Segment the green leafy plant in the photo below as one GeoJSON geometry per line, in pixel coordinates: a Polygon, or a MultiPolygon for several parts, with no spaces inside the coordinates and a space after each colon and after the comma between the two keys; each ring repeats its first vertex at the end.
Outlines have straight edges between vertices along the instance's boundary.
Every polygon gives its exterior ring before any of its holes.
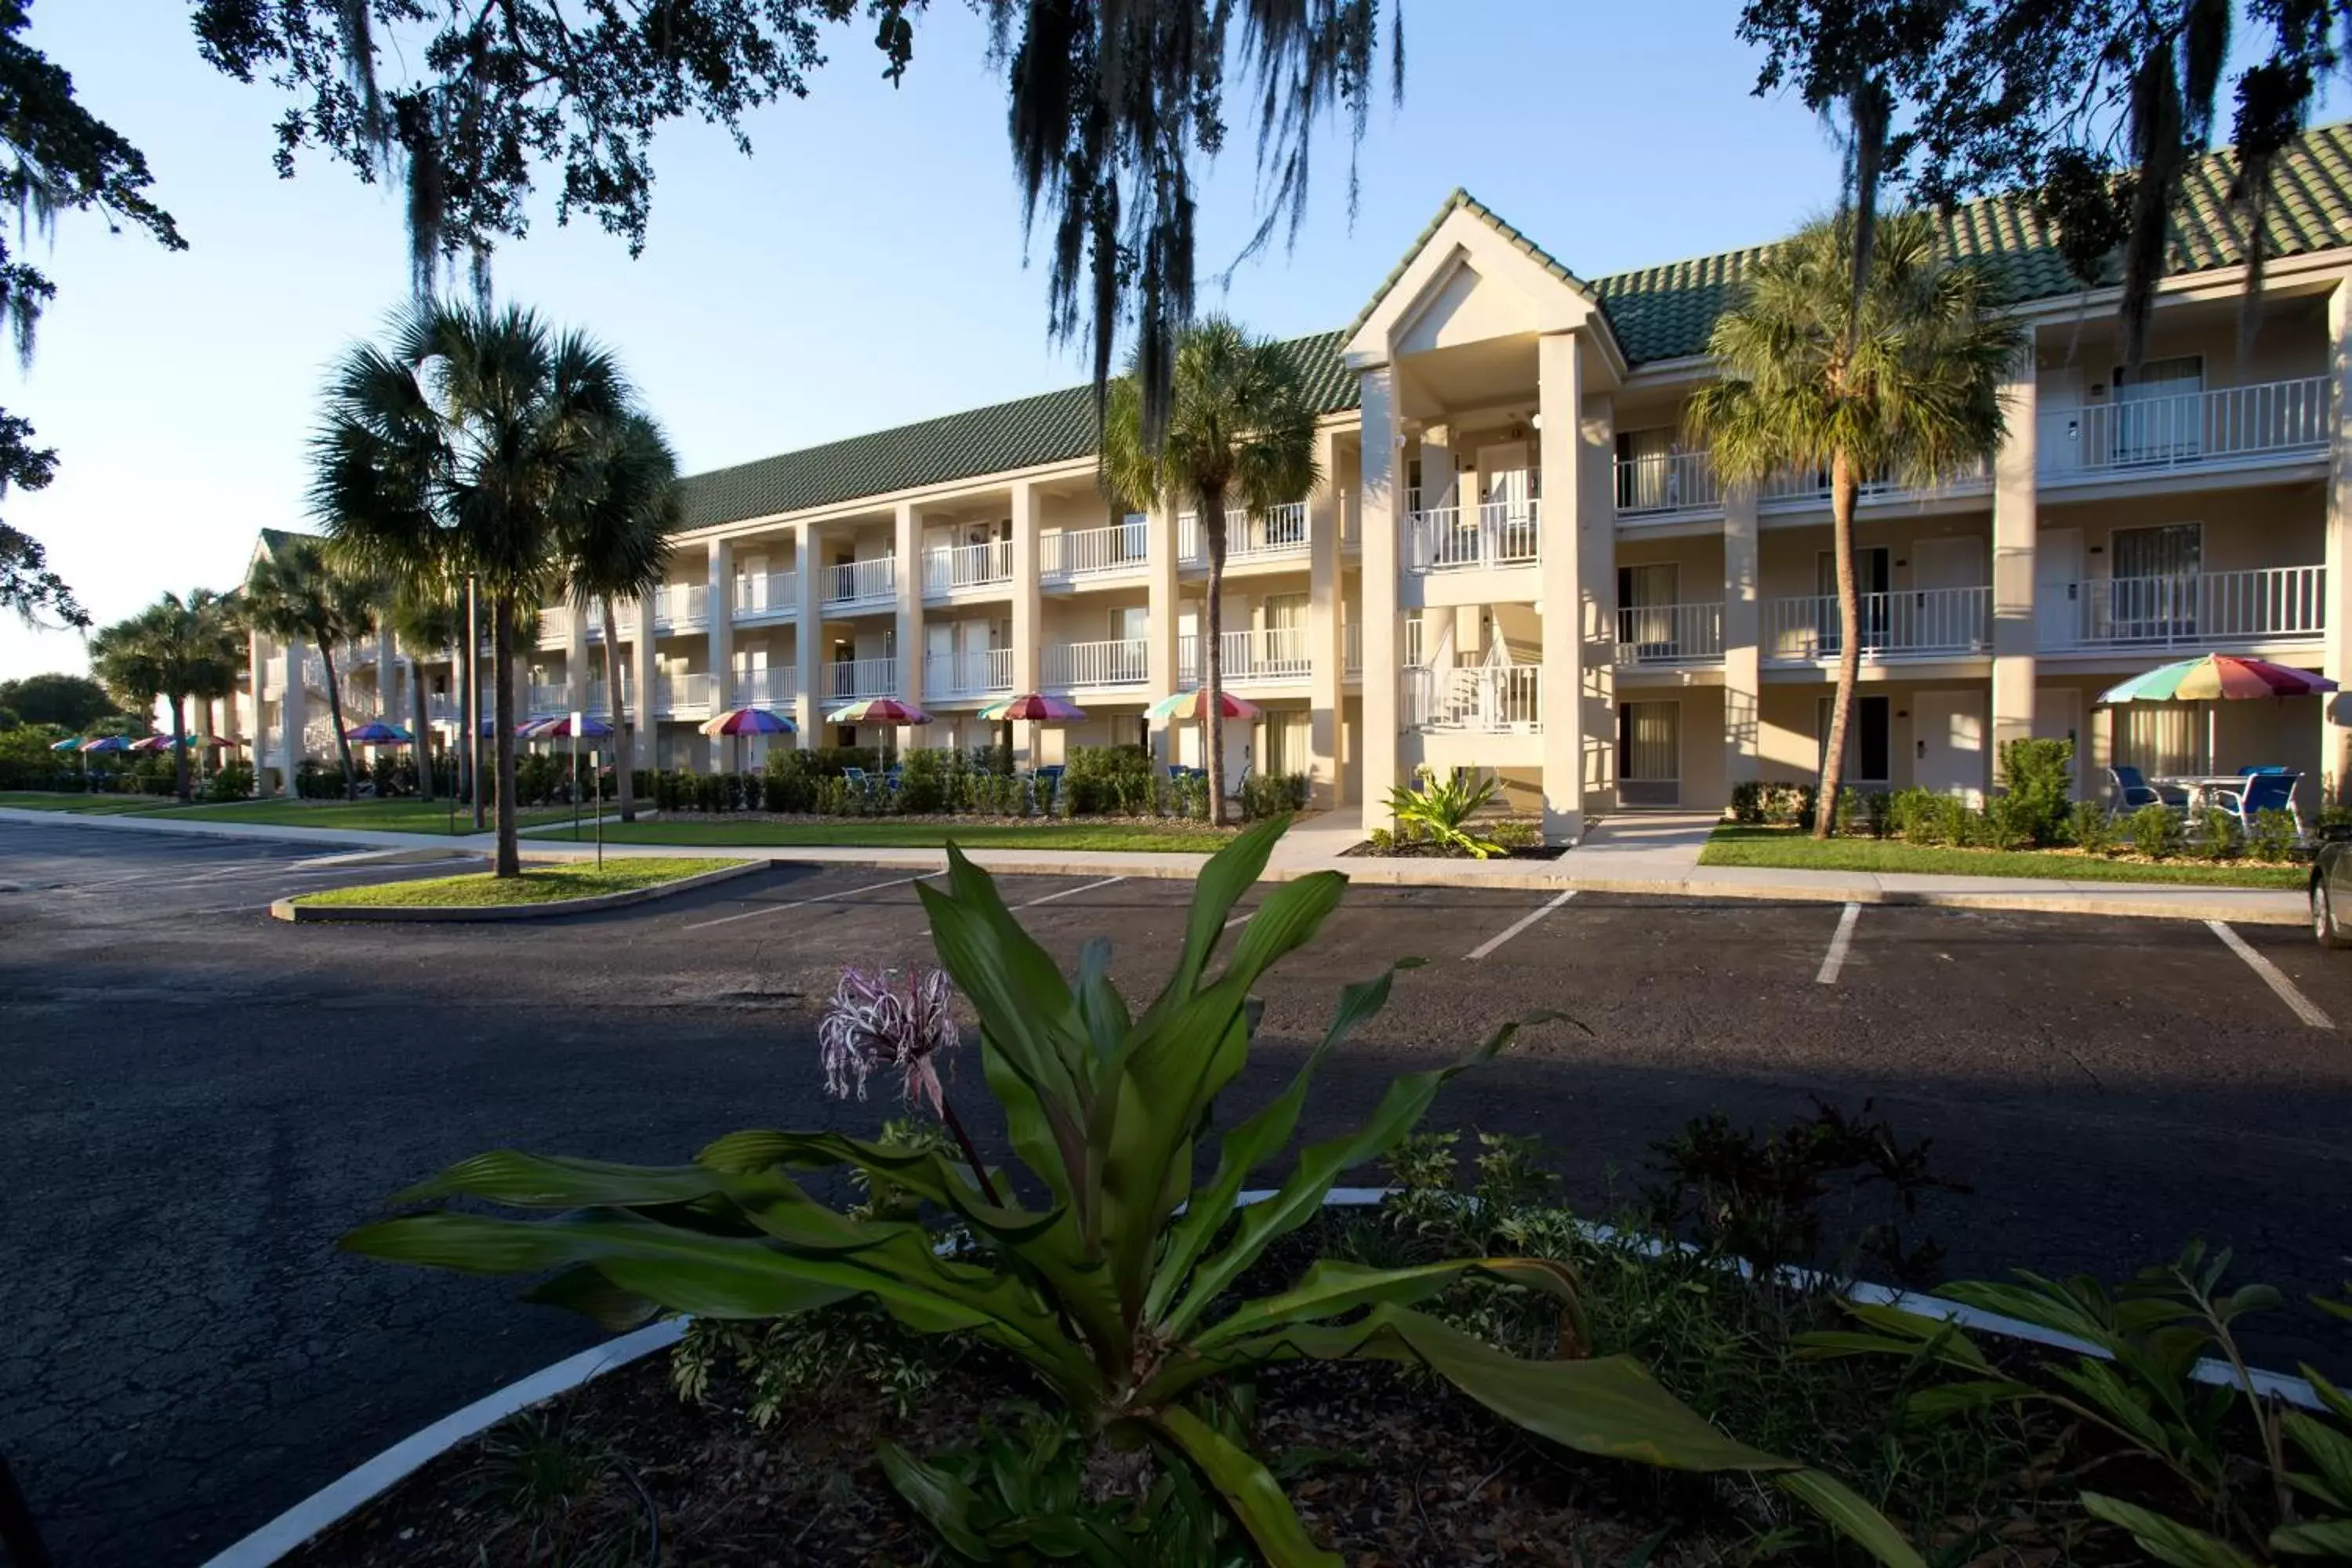
{"type": "Polygon", "coordinates": [[[2256,860],[2271,863],[2282,863],[2294,859],[2299,844],[2294,817],[2287,811],[2277,808],[2265,808],[2255,812],[2252,830],[2247,839],[2246,851],[2256,860]]]}
{"type": "Polygon", "coordinates": [[[651,1507],[633,1475],[604,1447],[543,1415],[527,1414],[488,1436],[470,1489],[474,1505],[497,1521],[479,1545],[488,1563],[491,1544],[512,1540],[525,1563],[560,1564],[566,1568],[616,1568],[643,1560],[651,1507]]]}
{"type": "Polygon", "coordinates": [[[2006,788],[2000,799],[2007,802],[2011,826],[2024,833],[2032,846],[2045,847],[2060,843],[2068,823],[2074,780],[2074,742],[2063,739],[2019,739],[2004,743],[2000,752],[2000,771],[2006,788]]]}
{"type": "Polygon", "coordinates": [[[2162,861],[2179,852],[2183,838],[2182,824],[2179,816],[2173,809],[2158,802],[2137,807],[2125,821],[2125,828],[2134,851],[2146,858],[2162,861]]]}
{"type": "Polygon", "coordinates": [[[751,1131],[722,1137],[688,1165],[646,1167],[498,1151],[460,1163],[403,1196],[558,1212],[541,1220],[443,1209],[383,1220],[344,1238],[351,1251],[491,1275],[560,1269],[532,1294],[619,1325],[666,1310],[758,1321],[868,1296],[915,1332],[966,1334],[1022,1362],[1087,1438],[1187,1468],[1230,1510],[1262,1557],[1276,1565],[1336,1563],[1313,1543],[1267,1465],[1215,1417],[1222,1392],[1266,1365],[1299,1359],[1400,1361],[1434,1373],[1507,1422],[1584,1453],[1687,1470],[1744,1472],[1778,1485],[1890,1564],[1921,1561],[1885,1518],[1833,1477],[1737,1442],[1673,1397],[1630,1357],[1587,1355],[1575,1276],[1564,1264],[1536,1258],[1461,1258],[1390,1270],[1320,1259],[1286,1289],[1244,1300],[1239,1287],[1273,1244],[1315,1217],[1341,1173],[1386,1154],[1415,1125],[1446,1080],[1501,1051],[1526,1019],[1504,1026],[1454,1066],[1394,1077],[1365,1126],[1286,1154],[1320,1063],[1385,1004],[1396,969],[1343,989],[1331,1024],[1284,1092],[1216,1137],[1207,1181],[1196,1180],[1195,1144],[1212,1137],[1213,1102],[1245,1066],[1256,1015],[1250,992],[1274,963],[1311,939],[1343,895],[1345,879],[1319,871],[1269,891],[1213,974],[1233,906],[1258,880],[1285,823],[1247,829],[1203,867],[1169,983],[1138,1015],[1110,982],[1107,942],[1090,941],[1069,979],[1009,914],[992,879],[953,849],[945,887],[920,887],[938,956],[980,1018],[983,1073],[1024,1176],[961,1166],[946,1154],[826,1133],[751,1131]],[[1517,1359],[1415,1308],[1472,1273],[1515,1281],[1559,1303],[1554,1357],[1517,1359]],[[859,1171],[890,1182],[965,1228],[970,1246],[947,1255],[921,1220],[855,1216],[822,1204],[792,1176],[807,1169],[859,1171]],[[1278,1161],[1286,1173],[1266,1201],[1240,1203],[1251,1176],[1278,1161]]]}
{"type": "Polygon", "coordinates": [[[2210,861],[2223,861],[2236,858],[2243,847],[2243,837],[2236,818],[2218,807],[2208,806],[2200,816],[2198,832],[2192,847],[2199,857],[2210,861]]]}
{"type": "Polygon", "coordinates": [[[1419,774],[1418,788],[1401,784],[1391,786],[1388,805],[1402,831],[1408,830],[1456,852],[1482,860],[1507,853],[1502,845],[1468,830],[1468,824],[1491,803],[1500,785],[1492,775],[1474,780],[1458,768],[1443,779],[1425,768],[1419,774]]]}
{"type": "Polygon", "coordinates": [[[2101,802],[2083,801],[2074,804],[2069,819],[2068,835],[2070,841],[2087,854],[2106,854],[2116,842],[2116,820],[2101,802]]]}
{"type": "Polygon", "coordinates": [[[2275,1560],[2352,1560],[2352,1401],[2308,1364],[2302,1369],[2325,1407],[2322,1414],[2286,1409],[2257,1387],[2236,1336],[2238,1320],[2281,1306],[2279,1292],[2263,1284],[2221,1289],[2231,1256],[2192,1242],[2172,1264],[2149,1268],[2113,1292],[2085,1276],[2059,1280],[2020,1270],[2017,1284],[1967,1282],[1946,1285],[1937,1294],[2070,1337],[2095,1350],[2066,1363],[2044,1363],[2030,1379],[1990,1359],[1957,1324],[1886,1307],[1848,1305],[1864,1330],[1805,1335],[1809,1356],[1895,1355],[1951,1376],[1916,1389],[1906,1408],[1914,1418],[1929,1423],[1998,1404],[2042,1404],[2057,1409],[2105,1447],[2134,1455],[2161,1473],[2173,1501],[2167,1510],[2085,1488],[2079,1496],[2086,1512],[2127,1532],[2152,1561],[2179,1568],[2247,1568],[2275,1560]],[[2193,1373],[2209,1358],[2228,1369],[2225,1382],[2202,1383],[2193,1373]]]}

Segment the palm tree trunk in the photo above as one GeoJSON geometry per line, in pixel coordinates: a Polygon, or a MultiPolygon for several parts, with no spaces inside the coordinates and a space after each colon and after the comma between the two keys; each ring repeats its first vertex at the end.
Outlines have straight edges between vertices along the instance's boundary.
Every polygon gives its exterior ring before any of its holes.
{"type": "Polygon", "coordinates": [[[464,643],[463,666],[464,742],[460,754],[464,761],[465,784],[471,808],[473,830],[478,834],[484,828],[483,782],[481,777],[480,725],[478,690],[478,654],[480,637],[478,590],[475,577],[467,578],[462,635],[464,643]]]}
{"type": "Polygon", "coordinates": [[[1225,821],[1222,647],[1222,593],[1227,550],[1223,497],[1221,490],[1204,489],[1197,500],[1209,555],[1202,668],[1202,689],[1205,694],[1204,749],[1208,786],[1208,819],[1211,826],[1222,826],[1225,821]]]}
{"type": "MultiPolygon", "coordinates": [[[[321,638],[319,644],[330,706],[331,717],[339,749],[347,801],[356,802],[356,778],[350,742],[347,736],[337,675],[331,654],[325,640],[321,638]]],[[[289,759],[289,768],[295,765],[293,759],[289,759]]]]}
{"type": "Polygon", "coordinates": [[[427,738],[430,734],[426,697],[424,690],[421,661],[412,653],[410,664],[409,688],[412,700],[412,732],[414,739],[412,749],[416,763],[417,786],[420,799],[429,804],[436,797],[433,761],[427,738]]]}
{"type": "Polygon", "coordinates": [[[187,804],[191,797],[186,737],[184,696],[175,694],[171,700],[175,763],[175,797],[183,805],[187,804]]]}
{"type": "Polygon", "coordinates": [[[1832,471],[1833,543],[1841,633],[1838,672],[1831,724],[1822,763],[1812,832],[1814,839],[1827,839],[1834,823],[1853,694],[1858,679],[1861,632],[1853,534],[1853,515],[1858,493],[1858,477],[1849,455],[1842,449],[1833,455],[1832,471]]]}
{"type": "Polygon", "coordinates": [[[635,822],[633,739],[622,688],[617,632],[617,614],[612,595],[607,595],[603,601],[603,626],[611,723],[614,731],[616,790],[621,822],[635,822]]]}
{"type": "Polygon", "coordinates": [[[502,593],[493,597],[494,665],[496,850],[494,875],[500,879],[520,877],[516,790],[515,720],[511,674],[514,615],[511,598],[502,593]]]}

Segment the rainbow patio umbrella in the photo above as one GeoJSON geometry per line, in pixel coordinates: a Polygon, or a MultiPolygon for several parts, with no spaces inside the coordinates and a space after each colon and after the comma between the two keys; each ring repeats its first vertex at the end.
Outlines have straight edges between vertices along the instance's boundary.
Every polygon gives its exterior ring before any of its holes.
{"type": "Polygon", "coordinates": [[[701,732],[713,737],[780,734],[794,734],[796,727],[790,718],[763,708],[746,706],[720,713],[698,726],[701,732]]]}
{"type": "Polygon", "coordinates": [[[130,748],[133,752],[163,752],[173,749],[174,742],[172,736],[160,734],[144,738],[132,743],[130,748]]]}
{"type": "Polygon", "coordinates": [[[1084,721],[1087,716],[1085,710],[1074,704],[1044,694],[1033,693],[1011,698],[982,709],[977,716],[983,722],[1037,721],[1042,722],[1064,722],[1084,721]]]}
{"type": "MultiPolygon", "coordinates": [[[[1205,688],[1171,694],[1152,704],[1147,710],[1150,717],[1181,721],[1202,721],[1206,718],[1208,706],[1205,688]]],[[[1244,720],[1256,718],[1261,710],[1255,705],[1226,692],[1222,694],[1221,713],[1225,719],[1244,720]]]]}
{"type": "MultiPolygon", "coordinates": [[[[527,738],[537,740],[573,739],[575,735],[570,714],[533,721],[522,727],[520,732],[527,738]]],[[[593,715],[583,715],[582,723],[576,732],[576,739],[605,739],[616,733],[610,722],[593,715]]]]}
{"type": "Polygon", "coordinates": [[[2261,659],[2210,654],[2162,666],[2110,688],[2097,700],[2103,704],[2156,701],[2233,700],[2314,695],[2337,690],[2337,683],[2310,672],[2261,659]]]}
{"type": "Polygon", "coordinates": [[[829,712],[825,717],[827,722],[841,724],[925,725],[932,722],[930,715],[919,708],[894,699],[884,697],[856,701],[829,712]]]}
{"type": "Polygon", "coordinates": [[[85,743],[83,738],[69,736],[50,744],[49,749],[54,752],[73,751],[79,751],[85,743]]]}
{"type": "Polygon", "coordinates": [[[345,740],[356,743],[375,745],[412,743],[412,737],[404,728],[378,721],[370,722],[345,730],[345,740]]]}
{"type": "Polygon", "coordinates": [[[127,752],[132,748],[132,743],[122,736],[114,735],[83,742],[79,748],[83,753],[97,752],[127,752]]]}

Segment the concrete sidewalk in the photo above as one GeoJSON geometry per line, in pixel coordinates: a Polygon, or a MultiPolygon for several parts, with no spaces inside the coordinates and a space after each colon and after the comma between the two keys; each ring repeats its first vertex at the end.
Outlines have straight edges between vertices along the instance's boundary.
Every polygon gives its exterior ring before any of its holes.
{"type": "MultiPolygon", "coordinates": [[[[1559,893],[1574,890],[1711,899],[1894,904],[2297,925],[2308,919],[2305,897],[2297,891],[2173,885],[1699,866],[1698,859],[1716,818],[1697,813],[1627,814],[1596,824],[1582,845],[1554,859],[1465,860],[1347,856],[1363,837],[1358,811],[1341,810],[1302,818],[1276,848],[1266,874],[1278,881],[1328,868],[1368,885],[1479,887],[1559,893]]],[[[429,836],[390,832],[0,809],[0,822],[70,823],[100,832],[171,833],[333,847],[431,849],[480,855],[495,848],[494,835],[429,836]]],[[[1044,849],[985,849],[970,852],[976,864],[1005,873],[1188,879],[1197,874],[1202,857],[1188,854],[1044,849]]],[[[943,851],[929,848],[639,845],[606,845],[606,857],[737,858],[790,863],[925,870],[944,866],[943,851]]],[[[583,858],[594,854],[593,847],[526,838],[525,853],[542,858],[583,858]]]]}

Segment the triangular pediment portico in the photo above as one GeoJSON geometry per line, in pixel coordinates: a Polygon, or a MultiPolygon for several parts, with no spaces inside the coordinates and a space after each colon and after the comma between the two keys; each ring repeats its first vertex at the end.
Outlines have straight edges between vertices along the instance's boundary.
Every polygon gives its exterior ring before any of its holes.
{"type": "Polygon", "coordinates": [[[1360,370],[1416,355],[1529,339],[1567,331],[1580,333],[1595,362],[1591,367],[1606,384],[1622,377],[1625,363],[1592,289],[1466,194],[1456,190],[1349,330],[1344,353],[1349,365],[1360,370]]]}

